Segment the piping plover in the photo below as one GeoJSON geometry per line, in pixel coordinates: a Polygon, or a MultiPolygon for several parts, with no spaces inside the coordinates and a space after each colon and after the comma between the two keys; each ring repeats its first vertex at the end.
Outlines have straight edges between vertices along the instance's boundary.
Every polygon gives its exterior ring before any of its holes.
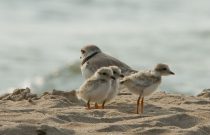
{"type": "Polygon", "coordinates": [[[139,97],[137,101],[137,115],[139,112],[139,103],[141,99],[141,113],[143,113],[144,105],[143,107],[144,101],[144,96],[147,96],[154,92],[157,89],[161,82],[161,76],[174,75],[174,73],[170,70],[168,65],[164,64],[157,64],[155,68],[152,70],[143,71],[139,71],[138,73],[133,74],[129,76],[124,77],[122,81],[120,81],[120,84],[122,84],[126,86],[132,93],[139,95],[139,97]]]}
{"type": "Polygon", "coordinates": [[[108,68],[111,68],[113,72],[113,77],[114,75],[115,80],[112,80],[111,83],[111,87],[110,91],[109,91],[107,96],[102,105],[102,109],[103,107],[104,109],[105,103],[109,103],[110,101],[114,99],[119,92],[119,81],[120,77],[124,77],[121,73],[121,69],[119,67],[115,66],[111,66],[108,68]]]}
{"type": "Polygon", "coordinates": [[[121,69],[122,73],[122,74],[127,75],[137,72],[130,67],[124,63],[117,59],[102,52],[97,46],[93,45],[87,45],[82,48],[81,51],[82,56],[80,57],[82,61],[81,63],[81,67],[82,75],[87,79],[95,73],[95,71],[101,67],[116,66],[117,66],[121,69]]]}
{"type": "Polygon", "coordinates": [[[78,98],[83,100],[87,102],[87,108],[90,109],[90,102],[93,102],[98,103],[98,102],[102,103],[105,99],[106,98],[109,91],[111,87],[111,80],[114,79],[115,79],[113,75],[113,71],[108,67],[103,67],[99,69],[98,69],[93,76],[92,76],[83,83],[77,92],[77,96],[78,98]]]}

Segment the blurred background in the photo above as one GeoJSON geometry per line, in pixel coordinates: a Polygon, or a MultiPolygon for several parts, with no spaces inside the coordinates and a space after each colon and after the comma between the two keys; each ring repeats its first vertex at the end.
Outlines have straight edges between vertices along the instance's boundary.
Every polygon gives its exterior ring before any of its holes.
{"type": "Polygon", "coordinates": [[[194,95],[206,88],[210,88],[210,62],[209,58],[210,48],[210,0],[204,0],[200,1],[196,0],[111,0],[110,1],[104,0],[0,0],[0,94],[4,93],[14,88],[21,87],[31,87],[35,92],[39,92],[54,89],[69,90],[78,88],[83,81],[79,67],[80,48],[87,44],[96,44],[105,52],[120,59],[135,69],[148,69],[153,68],[156,63],[167,63],[176,74],[176,76],[165,77],[161,86],[161,90],[186,94],[194,95]]]}

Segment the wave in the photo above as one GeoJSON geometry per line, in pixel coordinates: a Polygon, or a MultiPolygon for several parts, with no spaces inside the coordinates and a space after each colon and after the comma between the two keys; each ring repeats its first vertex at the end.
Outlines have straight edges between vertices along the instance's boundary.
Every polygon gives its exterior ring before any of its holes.
{"type": "Polygon", "coordinates": [[[76,62],[70,65],[67,65],[52,72],[44,76],[39,76],[35,77],[32,81],[25,81],[22,83],[22,87],[29,87],[37,93],[41,93],[44,91],[55,89],[64,90],[68,90],[77,89],[80,85],[83,79],[81,73],[79,66],[79,62],[76,62]]]}

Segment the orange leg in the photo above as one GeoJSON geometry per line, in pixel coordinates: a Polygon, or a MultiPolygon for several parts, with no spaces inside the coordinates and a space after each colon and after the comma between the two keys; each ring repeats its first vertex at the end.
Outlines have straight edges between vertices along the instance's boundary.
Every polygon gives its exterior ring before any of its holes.
{"type": "Polygon", "coordinates": [[[141,113],[145,112],[144,111],[144,97],[142,97],[141,104],[141,113]]]}
{"type": "Polygon", "coordinates": [[[105,105],[106,101],[104,101],[102,105],[102,109],[105,109],[105,105]]]}
{"type": "Polygon", "coordinates": [[[139,105],[141,97],[140,95],[137,101],[137,108],[136,113],[139,114],[139,105]]]}
{"type": "Polygon", "coordinates": [[[90,104],[90,99],[87,103],[87,109],[90,110],[91,109],[90,104]]]}
{"type": "Polygon", "coordinates": [[[99,109],[99,107],[97,103],[95,103],[95,109],[99,109]]]}

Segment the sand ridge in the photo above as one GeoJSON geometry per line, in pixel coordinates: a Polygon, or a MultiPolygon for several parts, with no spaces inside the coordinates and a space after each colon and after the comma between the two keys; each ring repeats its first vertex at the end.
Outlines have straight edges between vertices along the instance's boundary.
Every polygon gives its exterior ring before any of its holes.
{"type": "MultiPolygon", "coordinates": [[[[131,94],[131,93],[124,89],[121,92],[112,103],[106,106],[106,109],[98,109],[86,110],[84,106],[85,103],[78,100],[75,95],[75,91],[68,92],[60,91],[45,92],[44,94],[40,96],[29,94],[27,95],[34,95],[30,98],[26,97],[24,98],[17,98],[20,100],[15,100],[7,97],[13,95],[15,93],[4,95],[4,97],[0,97],[0,135],[59,135],[82,134],[111,134],[115,135],[124,134],[169,135],[187,135],[200,134],[205,135],[210,134],[210,97],[203,97],[199,95],[198,97],[192,96],[186,96],[177,94],[173,94],[161,92],[157,92],[145,100],[145,110],[144,114],[134,114],[137,96],[131,94]]],[[[16,96],[21,93],[16,91],[16,96]]]]}

